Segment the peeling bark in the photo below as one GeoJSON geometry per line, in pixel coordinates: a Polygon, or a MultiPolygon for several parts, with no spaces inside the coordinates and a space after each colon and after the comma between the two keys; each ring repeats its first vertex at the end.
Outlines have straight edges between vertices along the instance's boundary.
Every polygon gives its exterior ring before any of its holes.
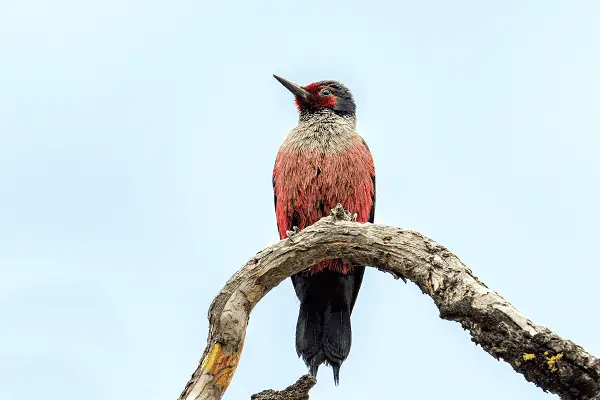
{"type": "MultiPolygon", "coordinates": [[[[229,280],[210,306],[208,343],[197,368],[178,400],[209,400],[220,399],[230,383],[240,358],[250,312],[266,293],[286,278],[326,259],[338,258],[355,265],[369,265],[391,273],[397,278],[405,278],[413,282],[434,301],[443,319],[459,322],[471,335],[471,339],[495,358],[509,363],[514,370],[545,391],[557,394],[565,400],[600,400],[600,361],[572,342],[562,338],[543,326],[536,325],[518,312],[508,301],[482,283],[458,258],[444,247],[416,232],[386,225],[353,222],[351,215],[338,205],[329,216],[258,253],[253,257],[229,280]]],[[[254,397],[258,399],[300,399],[304,397],[281,397],[283,392],[276,392],[280,397],[254,397]]]]}

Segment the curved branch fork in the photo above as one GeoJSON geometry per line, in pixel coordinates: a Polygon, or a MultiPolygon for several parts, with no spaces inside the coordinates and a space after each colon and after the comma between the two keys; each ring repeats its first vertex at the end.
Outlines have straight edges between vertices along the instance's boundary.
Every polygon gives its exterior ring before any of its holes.
{"type": "Polygon", "coordinates": [[[453,254],[444,247],[416,232],[384,225],[353,222],[351,216],[339,204],[330,215],[299,232],[290,232],[290,237],[264,249],[246,263],[227,283],[211,304],[209,312],[210,327],[207,346],[197,368],[180,396],[180,400],[220,399],[230,383],[240,358],[250,312],[266,293],[286,278],[326,259],[341,258],[356,265],[370,265],[412,281],[435,302],[443,319],[459,322],[471,334],[472,340],[494,357],[510,364],[514,370],[545,391],[557,394],[563,399],[600,399],[600,361],[572,342],[560,337],[545,327],[536,325],[522,315],[506,300],[497,293],[489,289],[453,254]]]}

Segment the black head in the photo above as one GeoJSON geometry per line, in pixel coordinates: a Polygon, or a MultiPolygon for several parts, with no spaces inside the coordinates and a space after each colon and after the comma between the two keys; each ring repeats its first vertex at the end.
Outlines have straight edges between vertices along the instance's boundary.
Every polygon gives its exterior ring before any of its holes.
{"type": "Polygon", "coordinates": [[[352,95],[348,88],[339,82],[331,80],[326,80],[312,83],[304,87],[298,85],[283,78],[273,75],[278,81],[295,95],[295,100],[298,108],[301,114],[308,114],[317,112],[328,109],[333,111],[337,114],[347,116],[355,116],[356,106],[352,95]]]}

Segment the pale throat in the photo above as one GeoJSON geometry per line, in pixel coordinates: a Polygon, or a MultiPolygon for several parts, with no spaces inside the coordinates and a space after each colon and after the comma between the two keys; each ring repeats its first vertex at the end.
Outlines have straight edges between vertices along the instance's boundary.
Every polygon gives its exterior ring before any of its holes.
{"type": "Polygon", "coordinates": [[[325,112],[323,113],[311,114],[310,117],[301,117],[299,123],[290,133],[282,144],[282,150],[284,147],[287,151],[310,150],[319,150],[326,154],[342,152],[357,144],[357,138],[360,142],[360,137],[356,131],[356,119],[353,117],[340,116],[332,112],[325,112]]]}

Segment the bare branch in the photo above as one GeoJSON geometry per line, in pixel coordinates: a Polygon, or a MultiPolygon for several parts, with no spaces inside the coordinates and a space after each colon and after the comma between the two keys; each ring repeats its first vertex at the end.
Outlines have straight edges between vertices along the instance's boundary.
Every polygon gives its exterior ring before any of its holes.
{"type": "Polygon", "coordinates": [[[352,217],[338,205],[329,216],[293,235],[293,241],[286,239],[264,249],[246,263],[227,283],[213,301],[209,311],[210,326],[207,346],[197,368],[180,396],[179,400],[209,400],[220,399],[231,381],[241,353],[250,312],[266,293],[286,278],[326,259],[341,258],[356,265],[369,265],[414,282],[423,292],[431,297],[439,310],[441,318],[458,322],[471,333],[471,339],[491,355],[508,363],[519,373],[545,391],[557,394],[563,399],[600,399],[600,361],[572,342],[562,338],[546,328],[535,324],[522,315],[505,299],[482,283],[458,258],[444,247],[416,232],[389,226],[351,221],[352,217]]]}
{"type": "Polygon", "coordinates": [[[309,400],[309,390],[317,383],[316,378],[311,375],[307,374],[301,377],[293,384],[281,391],[270,390],[266,390],[251,396],[251,400],[309,400]]]}

